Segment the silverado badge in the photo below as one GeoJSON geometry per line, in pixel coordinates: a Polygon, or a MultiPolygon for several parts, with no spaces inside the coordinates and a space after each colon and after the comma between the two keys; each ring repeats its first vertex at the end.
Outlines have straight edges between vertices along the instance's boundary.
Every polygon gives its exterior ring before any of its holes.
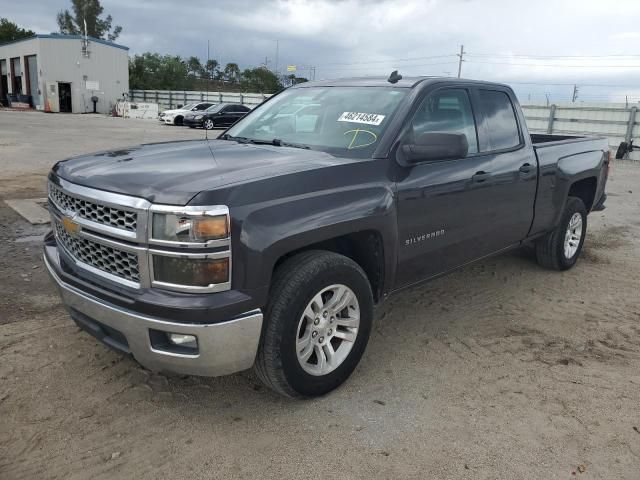
{"type": "Polygon", "coordinates": [[[70,234],[76,234],[79,230],[79,225],[70,218],[63,215],[62,220],[62,224],[65,230],[70,234]]]}

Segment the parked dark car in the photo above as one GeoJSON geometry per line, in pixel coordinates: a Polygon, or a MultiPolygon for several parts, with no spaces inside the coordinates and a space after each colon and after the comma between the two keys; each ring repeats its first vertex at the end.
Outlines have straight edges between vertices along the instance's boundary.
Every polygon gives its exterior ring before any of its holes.
{"type": "MultiPolygon", "coordinates": [[[[577,262],[586,236],[588,213],[603,209],[610,157],[607,138],[530,134],[512,88],[502,84],[447,78],[406,78],[390,77],[302,83],[270,97],[218,139],[152,144],[58,161],[49,176],[49,200],[53,231],[45,237],[44,261],[74,322],[109,346],[126,353],[150,369],[206,376],[224,375],[252,367],[268,387],[289,396],[319,396],[339,386],[354,371],[366,347],[374,319],[374,306],[399,290],[439,276],[477,260],[523,246],[533,246],[538,264],[549,269],[568,270],[577,262]]],[[[474,284],[468,284],[468,295],[474,297],[474,284]]],[[[588,274],[583,268],[572,275],[588,274]]]]}
{"type": "Polygon", "coordinates": [[[225,128],[231,126],[248,113],[251,109],[245,105],[226,103],[220,103],[212,106],[203,112],[193,112],[184,116],[183,124],[192,128],[201,127],[209,130],[215,128],[223,127],[225,128]]]}

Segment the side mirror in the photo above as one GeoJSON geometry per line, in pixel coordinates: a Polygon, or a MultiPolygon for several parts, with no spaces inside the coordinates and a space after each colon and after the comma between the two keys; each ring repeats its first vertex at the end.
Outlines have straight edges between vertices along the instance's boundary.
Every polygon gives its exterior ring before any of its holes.
{"type": "Polygon", "coordinates": [[[413,144],[403,144],[402,149],[406,163],[411,164],[422,162],[444,160],[457,159],[466,157],[468,153],[468,142],[465,134],[441,133],[426,133],[418,137],[413,144]]]}

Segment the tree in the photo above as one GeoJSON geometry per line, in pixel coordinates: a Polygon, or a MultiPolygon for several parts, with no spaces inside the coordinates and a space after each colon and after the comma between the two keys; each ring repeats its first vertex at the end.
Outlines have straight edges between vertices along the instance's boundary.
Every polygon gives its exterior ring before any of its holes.
{"type": "Polygon", "coordinates": [[[106,39],[114,42],[122,31],[122,26],[115,26],[112,31],[112,18],[110,14],[104,19],[99,18],[103,12],[103,8],[100,3],[100,0],[71,0],[73,13],[66,9],[58,13],[57,18],[60,33],[77,35],[85,33],[85,29],[84,25],[86,20],[86,35],[101,39],[106,39]]]}
{"type": "Polygon", "coordinates": [[[259,93],[274,93],[283,88],[283,86],[278,77],[271,71],[264,67],[257,67],[259,68],[245,69],[242,75],[241,86],[244,91],[259,93]]]}
{"type": "Polygon", "coordinates": [[[207,74],[209,79],[211,79],[218,78],[220,74],[218,69],[219,65],[218,63],[219,62],[214,59],[208,59],[205,65],[205,70],[207,74]]]}
{"type": "Polygon", "coordinates": [[[189,74],[199,78],[203,76],[205,72],[205,68],[201,65],[200,59],[192,55],[186,62],[188,68],[189,74]]]}
{"type": "Polygon", "coordinates": [[[131,89],[162,90],[188,90],[193,87],[194,79],[189,76],[189,68],[186,62],[182,60],[179,56],[162,55],[155,53],[146,52],[141,55],[136,55],[129,60],[129,76],[131,89]]]}
{"type": "Polygon", "coordinates": [[[286,76],[286,78],[289,83],[289,85],[293,85],[301,83],[308,82],[308,79],[304,77],[297,77],[295,74],[291,74],[286,76]]]}
{"type": "Polygon", "coordinates": [[[225,80],[231,83],[238,83],[240,79],[240,69],[237,63],[227,63],[224,69],[223,75],[225,80]]]}
{"type": "Polygon", "coordinates": [[[16,24],[12,22],[5,18],[0,18],[0,43],[4,43],[13,41],[34,36],[36,34],[32,31],[21,28],[16,24]]]}

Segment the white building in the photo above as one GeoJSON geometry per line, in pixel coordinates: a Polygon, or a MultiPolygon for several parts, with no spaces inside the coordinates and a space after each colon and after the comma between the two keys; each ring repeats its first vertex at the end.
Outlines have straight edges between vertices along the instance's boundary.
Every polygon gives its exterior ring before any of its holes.
{"type": "Polygon", "coordinates": [[[33,107],[45,111],[78,113],[93,112],[94,106],[91,97],[97,97],[96,111],[100,113],[109,113],[116,101],[129,91],[128,62],[128,48],[108,41],[77,35],[54,35],[40,35],[0,45],[0,102],[7,106],[8,97],[16,102],[30,102],[33,107]]]}

